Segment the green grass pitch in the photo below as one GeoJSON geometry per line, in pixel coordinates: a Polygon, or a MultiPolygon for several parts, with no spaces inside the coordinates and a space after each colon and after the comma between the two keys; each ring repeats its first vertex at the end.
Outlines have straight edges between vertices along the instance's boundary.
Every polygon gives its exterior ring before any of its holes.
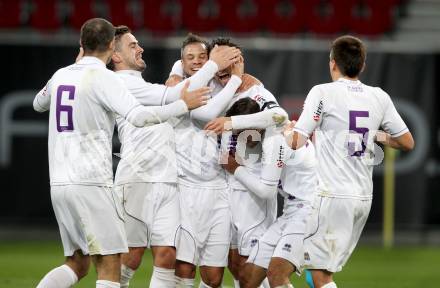
{"type": "MultiPolygon", "coordinates": [[[[349,262],[342,272],[336,274],[336,280],[338,287],[363,288],[407,288],[418,287],[422,288],[433,287],[440,287],[440,247],[399,247],[389,250],[385,250],[379,247],[365,246],[360,246],[355,251],[349,262]]],[[[57,242],[0,242],[0,287],[23,288],[35,287],[42,276],[52,268],[61,264],[63,260],[61,244],[57,242]]],[[[141,269],[136,274],[130,285],[133,288],[148,287],[152,264],[150,253],[146,253],[141,269]]],[[[92,268],[89,275],[74,287],[93,287],[96,275],[92,268]]],[[[296,288],[307,288],[303,277],[299,278],[294,275],[291,280],[296,288]]],[[[225,272],[224,287],[232,287],[231,274],[225,272]]]]}

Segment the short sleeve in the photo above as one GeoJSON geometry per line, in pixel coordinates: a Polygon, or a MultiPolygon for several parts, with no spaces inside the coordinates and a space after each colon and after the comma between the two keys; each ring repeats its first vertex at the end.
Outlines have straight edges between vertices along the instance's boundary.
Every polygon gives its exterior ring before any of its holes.
{"type": "Polygon", "coordinates": [[[304,105],[303,110],[293,130],[307,137],[311,135],[317,126],[321,123],[322,119],[322,115],[324,111],[324,106],[325,104],[322,93],[318,86],[314,86],[310,91],[306,97],[304,105]]]}
{"type": "Polygon", "coordinates": [[[51,96],[52,84],[52,77],[46,84],[37,94],[34,99],[33,103],[33,107],[35,111],[40,112],[44,112],[50,109],[51,96]]]}
{"type": "Polygon", "coordinates": [[[384,113],[382,121],[381,126],[384,131],[388,133],[394,138],[398,137],[404,134],[409,131],[405,123],[397,111],[389,95],[385,92],[379,88],[377,88],[381,90],[381,93],[385,95],[385,103],[384,107],[386,107],[384,113]]]}

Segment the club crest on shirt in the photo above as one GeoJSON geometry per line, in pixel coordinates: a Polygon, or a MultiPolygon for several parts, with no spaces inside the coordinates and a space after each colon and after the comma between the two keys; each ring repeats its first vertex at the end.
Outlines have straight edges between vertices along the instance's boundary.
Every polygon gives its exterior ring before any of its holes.
{"type": "Polygon", "coordinates": [[[321,99],[318,105],[317,109],[314,113],[313,118],[314,121],[319,121],[320,119],[320,117],[322,113],[323,103],[321,99]]]}
{"type": "Polygon", "coordinates": [[[288,243],[285,243],[282,249],[283,250],[289,252],[291,252],[292,245],[288,243]]]}
{"type": "Polygon", "coordinates": [[[305,252],[304,254],[304,258],[306,261],[310,261],[310,257],[308,252],[305,252]]]}
{"type": "Polygon", "coordinates": [[[258,239],[252,239],[250,245],[250,247],[254,247],[258,242],[258,239]]]}

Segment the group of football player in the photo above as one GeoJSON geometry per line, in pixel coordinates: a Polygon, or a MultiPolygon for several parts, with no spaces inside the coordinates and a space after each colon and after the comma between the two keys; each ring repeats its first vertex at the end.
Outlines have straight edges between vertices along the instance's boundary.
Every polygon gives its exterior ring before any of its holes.
{"type": "Polygon", "coordinates": [[[215,38],[211,42],[191,33],[182,42],[180,59],[176,61],[164,85],[146,82],[141,74],[147,68],[142,56],[143,48],[127,26],[114,26],[105,19],[95,18],[85,22],[81,29],[79,54],[75,63],[58,70],[35,97],[34,110],[41,112],[49,110],[49,161],[52,204],[58,224],[66,258],[65,263],[46,274],[37,287],[51,288],[70,287],[86,275],[92,259],[97,271],[96,287],[129,287],[129,281],[141,264],[145,249],[151,249],[154,265],[149,287],[194,287],[197,266],[200,273],[200,287],[222,287],[225,266],[232,272],[235,287],[293,287],[289,279],[295,271],[299,276],[307,267],[311,272],[314,287],[334,288],[333,273],[340,271],[355,248],[368,216],[372,199],[372,171],[377,143],[409,151],[415,146],[411,134],[396,110],[388,94],[379,88],[368,86],[359,81],[359,76],[365,67],[366,49],[360,39],[343,35],[332,42],[329,65],[332,82],[314,86],[307,96],[299,121],[289,121],[287,113],[258,79],[244,72],[245,57],[241,48],[228,38],[215,38]],[[112,138],[116,123],[121,144],[120,160],[114,177],[112,167],[112,138]],[[282,215],[277,215],[277,198],[283,198],[282,215]]]}

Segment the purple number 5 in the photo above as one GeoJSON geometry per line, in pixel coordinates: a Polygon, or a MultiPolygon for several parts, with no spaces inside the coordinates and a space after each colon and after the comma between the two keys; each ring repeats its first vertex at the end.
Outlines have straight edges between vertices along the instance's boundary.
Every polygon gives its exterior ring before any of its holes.
{"type": "Polygon", "coordinates": [[[60,85],[57,90],[56,109],[56,114],[57,130],[58,132],[69,131],[73,131],[74,127],[73,126],[73,116],[72,118],[73,111],[73,107],[69,105],[64,105],[62,104],[62,100],[63,92],[67,92],[68,94],[68,99],[73,100],[74,100],[75,88],[75,86],[67,85],[60,85]],[[67,125],[63,126],[61,123],[61,114],[62,112],[67,113],[67,125]]]}
{"type": "Polygon", "coordinates": [[[366,144],[367,140],[366,138],[368,135],[369,129],[364,127],[357,127],[356,122],[357,118],[360,117],[369,117],[369,111],[349,111],[349,127],[350,133],[357,133],[362,135],[362,149],[360,150],[355,151],[355,149],[356,143],[352,142],[348,142],[348,148],[349,156],[354,156],[358,157],[363,156],[366,148],[366,144]]]}

